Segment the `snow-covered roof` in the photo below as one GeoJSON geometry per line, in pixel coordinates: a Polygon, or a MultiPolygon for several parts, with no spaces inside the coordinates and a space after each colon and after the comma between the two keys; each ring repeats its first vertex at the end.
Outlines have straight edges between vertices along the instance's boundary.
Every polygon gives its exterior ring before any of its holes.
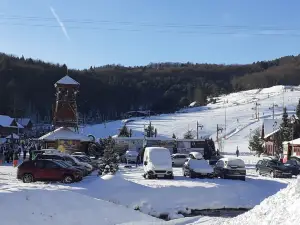
{"type": "Polygon", "coordinates": [[[11,139],[13,135],[13,139],[19,139],[20,137],[16,134],[14,132],[12,136],[10,135],[7,136],[6,139],[11,139]]]}
{"type": "Polygon", "coordinates": [[[263,123],[264,125],[264,138],[266,138],[275,133],[280,129],[280,124],[281,126],[282,120],[280,119],[264,119],[263,123]]]}
{"type": "Polygon", "coordinates": [[[282,143],[285,144],[290,144],[288,143],[292,144],[296,144],[296,145],[300,144],[300,138],[296,139],[290,141],[286,141],[282,143]]]}
{"type": "Polygon", "coordinates": [[[51,141],[60,140],[79,140],[82,142],[89,142],[90,140],[91,139],[87,136],[74,132],[68,128],[64,127],[61,127],[57,129],[51,132],[50,132],[39,138],[39,140],[51,141]]]}
{"type": "MultiPolygon", "coordinates": [[[[0,126],[5,127],[17,127],[12,125],[12,124],[15,120],[12,118],[6,115],[0,115],[0,126]]],[[[21,124],[17,123],[18,128],[23,128],[23,126],[21,124]]]]}
{"type": "Polygon", "coordinates": [[[193,107],[197,105],[198,103],[199,102],[195,101],[191,103],[190,102],[189,107],[193,107]]]}
{"type": "Polygon", "coordinates": [[[66,76],[62,78],[54,84],[56,85],[58,84],[73,85],[78,85],[80,84],[69,76],[67,74],[66,76]]]}
{"type": "Polygon", "coordinates": [[[30,118],[19,118],[18,117],[17,122],[20,124],[24,127],[28,125],[31,120],[30,118]]]}

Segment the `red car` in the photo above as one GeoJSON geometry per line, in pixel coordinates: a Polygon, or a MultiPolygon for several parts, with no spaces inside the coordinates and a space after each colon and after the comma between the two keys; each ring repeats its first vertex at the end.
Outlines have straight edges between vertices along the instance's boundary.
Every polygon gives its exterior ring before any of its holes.
{"type": "Polygon", "coordinates": [[[75,181],[78,181],[82,179],[82,173],[76,169],[71,167],[67,167],[60,163],[55,161],[49,160],[35,160],[33,161],[26,161],[19,165],[18,168],[17,175],[17,179],[23,180],[24,183],[30,183],[36,181],[61,181],[65,183],[71,183],[75,181]]]}

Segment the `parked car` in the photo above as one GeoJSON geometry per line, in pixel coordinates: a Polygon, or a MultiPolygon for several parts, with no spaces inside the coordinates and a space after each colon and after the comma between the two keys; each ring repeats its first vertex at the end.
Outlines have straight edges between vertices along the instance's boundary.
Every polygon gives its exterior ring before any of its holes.
{"type": "Polygon", "coordinates": [[[221,156],[222,155],[214,155],[216,156],[211,156],[211,157],[208,161],[210,166],[214,167],[218,160],[225,157],[221,156]]]}
{"type": "Polygon", "coordinates": [[[137,151],[131,150],[127,150],[125,153],[124,158],[125,156],[125,162],[128,163],[136,163],[137,158],[139,153],[137,151]]]}
{"type": "Polygon", "coordinates": [[[203,155],[199,152],[191,152],[188,154],[188,158],[195,159],[202,159],[203,157],[203,155]]]}
{"type": "Polygon", "coordinates": [[[45,154],[55,154],[60,153],[60,151],[56,149],[43,149],[39,150],[33,150],[32,153],[32,158],[33,160],[38,156],[36,155],[45,154]]]}
{"type": "Polygon", "coordinates": [[[71,155],[81,162],[89,163],[91,165],[95,168],[98,168],[98,162],[99,161],[93,160],[87,156],[85,155],[71,155]]]}
{"type": "Polygon", "coordinates": [[[236,158],[222,158],[218,160],[214,168],[215,176],[218,177],[225,179],[229,178],[234,179],[239,179],[245,181],[246,175],[246,173],[245,164],[243,160],[236,158]]]}
{"type": "Polygon", "coordinates": [[[172,165],[175,166],[183,166],[186,161],[186,160],[188,156],[187,154],[183,154],[175,153],[177,154],[172,154],[171,159],[172,157],[172,165]]]}
{"type": "MultiPolygon", "coordinates": [[[[256,172],[258,172],[261,167],[263,161],[266,161],[268,159],[261,159],[263,160],[259,160],[256,164],[255,169],[256,167],[256,172]]],[[[269,158],[268,160],[270,160],[269,158]]]]}
{"type": "Polygon", "coordinates": [[[78,168],[79,167],[84,169],[85,171],[85,173],[83,174],[87,175],[92,172],[93,168],[91,165],[84,163],[80,162],[74,157],[69,155],[63,154],[41,154],[37,155],[36,159],[48,159],[66,161],[70,163],[73,166],[78,168]]]}
{"type": "Polygon", "coordinates": [[[188,176],[191,178],[199,177],[200,178],[208,177],[209,178],[213,178],[214,176],[214,171],[213,169],[204,158],[200,159],[200,158],[195,159],[189,158],[184,164],[182,169],[183,173],[183,176],[188,176]]]}
{"type": "MultiPolygon", "coordinates": [[[[88,175],[88,171],[84,168],[80,166],[74,166],[70,163],[66,161],[58,160],[52,160],[55,161],[58,163],[63,165],[64,167],[69,168],[73,168],[79,171],[80,171],[80,173],[82,174],[82,178],[83,177],[88,175]]],[[[50,158],[49,160],[51,160],[50,158]]]]}
{"type": "Polygon", "coordinates": [[[146,147],[144,153],[143,163],[144,173],[144,178],[148,179],[159,178],[164,178],[173,179],[174,177],[172,167],[172,162],[170,152],[167,148],[159,147],[146,147]]]}
{"type": "Polygon", "coordinates": [[[300,174],[300,162],[296,161],[296,160],[291,159],[289,160],[285,163],[283,164],[290,169],[291,169],[292,175],[295,175],[296,176],[300,174]]]}
{"type": "Polygon", "coordinates": [[[275,160],[262,160],[262,161],[259,167],[259,174],[262,175],[268,175],[274,178],[278,177],[287,178],[291,178],[292,176],[292,172],[290,168],[285,166],[284,165],[284,164],[279,161],[275,160]]]}
{"type": "Polygon", "coordinates": [[[36,181],[61,181],[65,183],[71,183],[75,181],[78,181],[82,179],[82,174],[77,170],[73,168],[68,168],[55,161],[49,160],[36,160],[32,161],[25,161],[21,164],[18,167],[17,175],[17,179],[21,179],[25,183],[30,183],[36,181]]]}
{"type": "Polygon", "coordinates": [[[75,155],[73,156],[78,155],[85,155],[86,157],[86,153],[84,152],[74,152],[70,155],[75,155]]]}

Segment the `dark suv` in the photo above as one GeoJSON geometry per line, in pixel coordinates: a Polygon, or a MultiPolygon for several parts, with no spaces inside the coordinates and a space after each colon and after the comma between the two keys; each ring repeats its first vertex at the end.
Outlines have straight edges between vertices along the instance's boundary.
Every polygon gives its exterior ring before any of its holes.
{"type": "Polygon", "coordinates": [[[291,178],[292,177],[292,173],[291,169],[287,167],[282,163],[278,161],[274,160],[262,160],[262,163],[261,161],[258,167],[257,166],[260,175],[268,175],[274,178],[279,177],[287,178],[291,178]]]}
{"type": "Polygon", "coordinates": [[[25,183],[30,183],[36,181],[61,181],[65,183],[71,183],[75,181],[80,181],[82,178],[82,173],[76,169],[64,166],[64,165],[52,160],[35,160],[33,161],[25,161],[21,164],[18,167],[17,175],[17,179],[21,179],[25,183]]]}

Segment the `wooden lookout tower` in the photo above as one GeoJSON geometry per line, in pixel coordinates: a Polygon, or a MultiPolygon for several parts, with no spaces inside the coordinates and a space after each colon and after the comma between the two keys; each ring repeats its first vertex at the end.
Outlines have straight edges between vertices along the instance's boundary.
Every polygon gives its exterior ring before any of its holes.
{"type": "Polygon", "coordinates": [[[54,109],[53,122],[54,128],[64,127],[73,128],[77,133],[78,131],[78,118],[76,98],[79,91],[79,88],[80,84],[76,81],[67,75],[55,83],[56,93],[56,104],[54,109]]]}

